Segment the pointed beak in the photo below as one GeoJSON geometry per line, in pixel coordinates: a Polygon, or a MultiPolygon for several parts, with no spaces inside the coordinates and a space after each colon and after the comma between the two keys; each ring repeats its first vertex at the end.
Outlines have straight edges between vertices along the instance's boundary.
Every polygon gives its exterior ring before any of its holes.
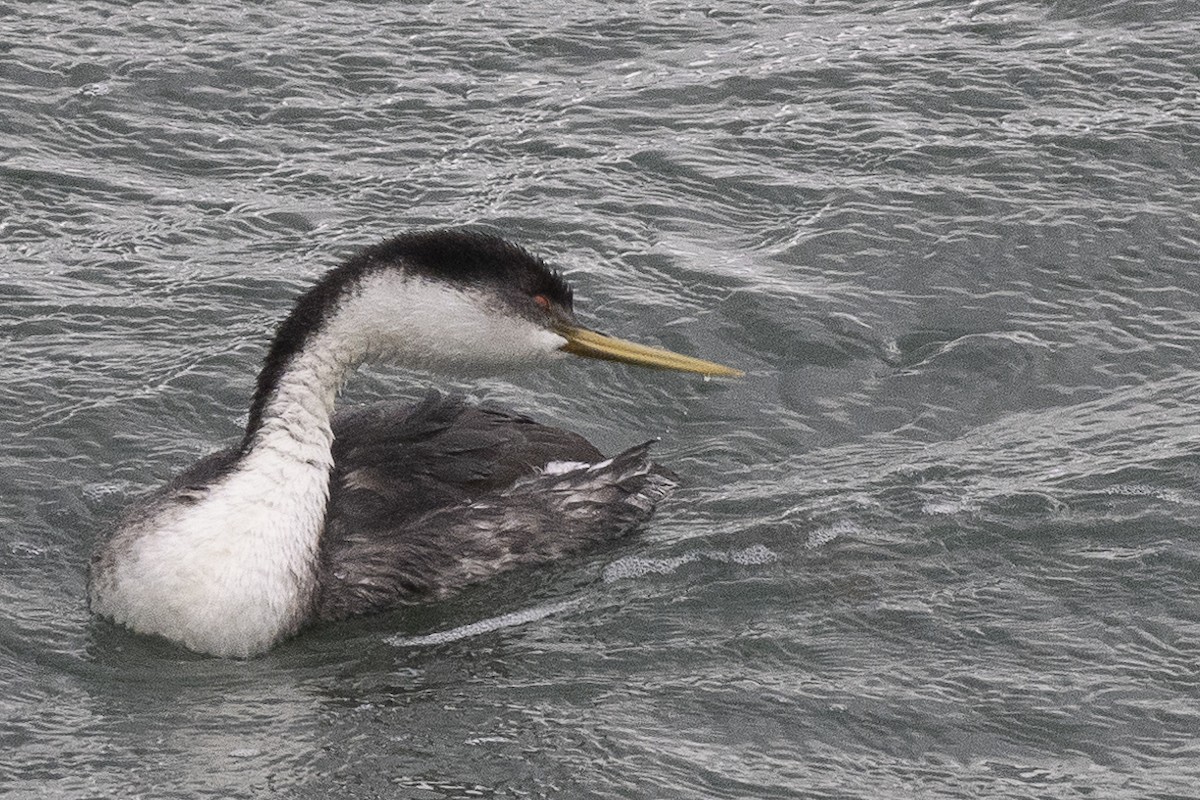
{"type": "Polygon", "coordinates": [[[742,371],[704,360],[679,354],[663,349],[642,345],[612,337],[584,328],[568,325],[562,325],[555,328],[555,332],[566,339],[567,343],[560,348],[565,352],[584,357],[619,362],[657,369],[670,370],[701,374],[707,376],[738,377],[745,375],[742,371]]]}

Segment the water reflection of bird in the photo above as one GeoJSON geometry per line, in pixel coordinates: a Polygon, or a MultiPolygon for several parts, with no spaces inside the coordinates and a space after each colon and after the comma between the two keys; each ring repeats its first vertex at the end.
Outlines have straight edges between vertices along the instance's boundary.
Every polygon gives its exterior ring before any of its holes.
{"type": "Polygon", "coordinates": [[[520,248],[497,237],[454,231],[407,234],[367,249],[329,273],[300,298],[275,335],[257,385],[241,445],[205,458],[131,510],[92,558],[89,590],[92,610],[140,632],[159,634],[197,651],[226,657],[259,654],[311,621],[334,620],[449,594],[465,585],[518,565],[542,563],[601,540],[619,537],[643,523],[674,484],[670,473],[647,459],[645,444],[606,459],[582,437],[510,413],[477,407],[436,394],[413,407],[370,406],[334,414],[335,397],[348,376],[364,361],[385,361],[432,369],[484,372],[538,365],[568,354],[711,375],[738,375],[730,368],[603,335],[580,326],[573,313],[571,289],[562,277],[520,248]]]}

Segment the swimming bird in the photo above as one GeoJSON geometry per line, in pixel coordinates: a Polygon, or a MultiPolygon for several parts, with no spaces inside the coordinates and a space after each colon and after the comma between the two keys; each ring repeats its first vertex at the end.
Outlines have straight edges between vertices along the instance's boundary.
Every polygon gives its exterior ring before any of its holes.
{"type": "Polygon", "coordinates": [[[567,354],[716,376],[741,375],[729,367],[613,338],[584,327],[576,320],[571,289],[564,278],[526,250],[499,237],[451,229],[406,234],[367,248],[321,277],[277,328],[259,376],[240,444],[206,457],[129,509],[91,557],[89,603],[95,613],[141,633],[159,635],[200,653],[234,658],[258,655],[305,626],[448,596],[462,587],[513,567],[543,563],[639,528],[676,483],[671,472],[647,459],[647,443],[606,459],[582,437],[508,412],[470,405],[460,398],[433,393],[415,406],[384,404],[335,412],[335,400],[346,379],[363,362],[388,362],[438,371],[490,373],[545,364],[567,354]]]}

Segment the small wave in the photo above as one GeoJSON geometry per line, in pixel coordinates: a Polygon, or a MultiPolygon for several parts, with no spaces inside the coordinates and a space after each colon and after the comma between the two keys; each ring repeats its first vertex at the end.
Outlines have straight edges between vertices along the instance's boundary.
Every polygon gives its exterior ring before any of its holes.
{"type": "Polygon", "coordinates": [[[578,598],[517,611],[486,619],[444,631],[415,636],[395,636],[387,640],[389,644],[399,647],[410,647],[442,644],[476,636],[483,634],[540,620],[555,614],[569,610],[579,605],[582,601],[578,598]]]}
{"type": "MultiPolygon", "coordinates": [[[[605,583],[653,574],[669,574],[683,565],[694,561],[705,560],[742,565],[759,565],[771,563],[779,559],[778,555],[763,545],[757,544],[740,550],[720,551],[698,551],[674,558],[650,559],[633,556],[620,559],[604,569],[603,578],[605,583]]],[[[481,620],[448,630],[413,636],[400,635],[389,638],[388,643],[397,647],[411,647],[443,644],[537,621],[572,609],[580,605],[582,598],[577,598],[525,609],[481,620]]]]}

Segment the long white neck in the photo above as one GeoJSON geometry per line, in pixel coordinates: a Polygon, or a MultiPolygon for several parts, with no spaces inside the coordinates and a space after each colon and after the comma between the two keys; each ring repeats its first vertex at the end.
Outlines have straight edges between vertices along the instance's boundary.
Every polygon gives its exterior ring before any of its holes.
{"type": "Polygon", "coordinates": [[[364,359],[364,354],[331,340],[326,336],[316,336],[300,351],[284,371],[266,403],[259,426],[247,442],[242,462],[272,464],[276,462],[324,467],[326,471],[332,466],[331,447],[333,439],[331,420],[337,394],[348,376],[364,359]]]}
{"type": "Polygon", "coordinates": [[[261,422],[236,467],[212,495],[211,504],[221,503],[230,521],[230,536],[240,535],[236,528],[243,528],[248,539],[262,544],[263,571],[294,576],[300,594],[309,595],[315,587],[309,579],[316,563],[320,537],[324,527],[333,460],[332,453],[333,434],[331,424],[336,397],[347,376],[361,363],[362,355],[339,345],[326,337],[315,337],[294,359],[282,375],[264,409],[261,422]]]}
{"type": "Polygon", "coordinates": [[[311,615],[317,587],[317,568],[333,464],[331,418],[338,389],[362,359],[362,353],[339,343],[332,337],[316,335],[288,363],[263,409],[261,423],[233,468],[205,490],[190,497],[171,497],[141,524],[123,532],[134,557],[121,559],[93,589],[93,607],[140,632],[162,634],[198,651],[223,656],[246,656],[260,653],[297,630],[311,615]]]}

